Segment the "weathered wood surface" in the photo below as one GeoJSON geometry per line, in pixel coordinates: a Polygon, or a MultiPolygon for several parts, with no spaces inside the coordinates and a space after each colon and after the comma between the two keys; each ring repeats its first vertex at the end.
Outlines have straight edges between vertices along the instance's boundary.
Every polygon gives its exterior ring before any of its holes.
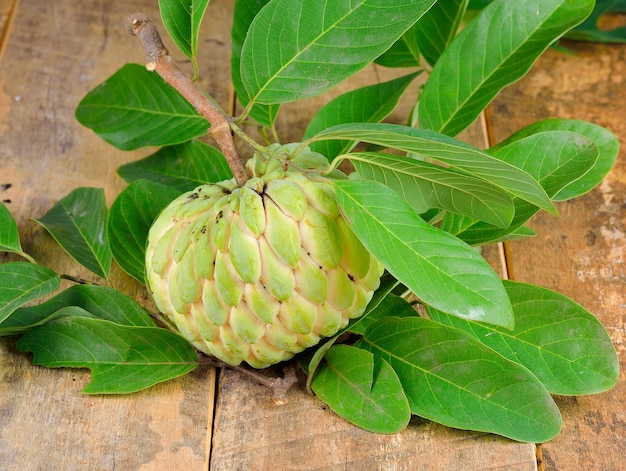
{"type": "MultiPolygon", "coordinates": [[[[28,218],[40,216],[72,188],[79,186],[104,186],[109,203],[124,185],[114,173],[118,165],[146,154],[117,152],[75,122],[72,111],[85,93],[127,61],[142,61],[140,47],[121,28],[126,14],[140,9],[157,18],[156,1],[98,2],[88,5],[67,1],[40,5],[31,0],[22,0],[0,67],[1,112],[0,123],[1,180],[12,185],[2,196],[20,224],[24,248],[43,264],[75,276],[90,276],[76,268],[28,218]]],[[[1,344],[0,427],[0,462],[5,469],[207,469],[216,376],[209,369],[132,396],[108,398],[83,396],[78,391],[89,380],[86,372],[48,370],[29,366],[27,356],[17,353],[6,339],[1,344]]],[[[290,405],[280,408],[270,403],[267,391],[228,371],[220,376],[219,432],[213,439],[212,469],[308,469],[340,466],[364,469],[473,469],[488,469],[501,466],[521,470],[534,470],[534,446],[514,443],[500,438],[451,430],[426,423],[413,424],[408,432],[391,438],[368,434],[340,420],[300,389],[292,391],[290,405]]],[[[232,93],[228,86],[228,62],[230,1],[212,2],[212,17],[202,61],[206,71],[203,83],[227,110],[232,106],[232,93]]],[[[284,139],[297,139],[312,109],[288,107],[280,126],[284,139]]],[[[120,273],[113,283],[148,304],[144,290],[120,273]]],[[[384,72],[377,68],[359,79],[371,83],[384,79],[384,72]]]]}
{"type": "MultiPolygon", "coordinates": [[[[555,289],[569,296],[598,316],[609,332],[618,351],[621,367],[626,366],[626,168],[626,45],[602,45],[567,42],[565,46],[575,53],[574,57],[549,50],[522,81],[506,90],[493,104],[494,130],[497,140],[538,119],[554,117],[583,119],[605,126],[617,135],[622,143],[617,165],[601,185],[584,197],[557,205],[562,218],[555,218],[543,213],[530,224],[540,234],[535,238],[510,244],[515,279],[555,289]]],[[[607,393],[577,398],[557,398],[564,422],[562,434],[541,448],[546,469],[552,471],[625,469],[624,454],[626,447],[626,382],[623,371],[617,386],[607,393]]]]}
{"type": "MultiPolygon", "coordinates": [[[[77,186],[104,187],[109,204],[125,184],[115,173],[118,166],[146,154],[138,152],[128,153],[116,151],[74,120],[74,109],[84,94],[111,74],[126,61],[142,62],[143,56],[139,43],[124,30],[125,15],[139,9],[157,17],[156,1],[93,1],[87,2],[22,0],[12,25],[0,67],[0,183],[11,183],[11,187],[0,194],[20,225],[24,249],[41,263],[61,273],[93,279],[91,275],[78,269],[29,218],[41,216],[59,199],[77,186]]],[[[208,467],[215,375],[213,370],[199,370],[184,378],[163,384],[144,392],[124,397],[97,397],[81,395],[80,391],[89,379],[85,371],[51,370],[30,366],[28,356],[18,353],[7,339],[0,342],[0,469],[7,470],[200,470],[208,467]]],[[[121,273],[116,273],[112,283],[147,305],[145,290],[121,273]]],[[[221,98],[228,97],[228,87],[216,88],[221,98]]],[[[0,255],[2,262],[17,258],[0,255]]]]}
{"type": "Polygon", "coordinates": [[[0,57],[2,54],[2,46],[5,42],[5,38],[9,35],[9,29],[5,28],[7,24],[11,23],[10,17],[12,16],[12,12],[16,11],[17,2],[14,0],[0,0],[0,57]]]}
{"type": "MultiPolygon", "coordinates": [[[[217,390],[214,370],[203,370],[134,395],[119,397],[91,397],[78,393],[88,379],[87,372],[36,368],[6,340],[0,340],[0,468],[10,470],[210,469],[215,470],[263,469],[446,470],[535,470],[534,447],[487,435],[454,430],[416,419],[405,432],[392,436],[370,434],[345,423],[299,387],[289,392],[289,404],[275,407],[265,389],[230,371],[220,372],[217,390]]],[[[90,276],[76,267],[29,218],[39,216],[77,185],[105,187],[109,204],[124,185],[114,172],[119,165],[146,155],[148,151],[118,152],[74,121],[73,110],[83,95],[127,61],[142,62],[140,47],[123,29],[125,15],[141,10],[158,19],[156,0],[78,2],[21,0],[16,18],[8,14],[17,0],[0,0],[0,39],[5,17],[13,24],[0,63],[0,182],[13,185],[1,194],[20,225],[24,248],[45,266],[76,276],[90,276]]],[[[539,217],[534,224],[541,237],[511,246],[516,278],[559,289],[600,315],[623,355],[624,323],[624,168],[623,161],[604,185],[579,202],[561,205],[562,221],[539,217]]],[[[494,130],[497,140],[539,117],[568,116],[597,121],[624,137],[624,47],[573,46],[578,58],[550,52],[524,81],[505,92],[493,107],[494,130]]],[[[620,469],[619,450],[624,444],[624,386],[622,381],[613,392],[576,400],[560,399],[565,423],[563,435],[542,448],[547,470],[620,469]]],[[[231,0],[213,0],[201,50],[202,86],[210,90],[225,109],[232,109],[233,97],[227,81],[231,0]]],[[[298,139],[311,113],[328,95],[300,105],[287,105],[278,129],[285,141],[298,139]]],[[[143,289],[121,273],[115,274],[114,285],[150,305],[143,289]]],[[[383,80],[391,72],[373,67],[346,86],[383,80]]],[[[493,248],[488,256],[497,267],[499,256],[493,248]]],[[[481,133],[466,138],[479,145],[481,133]]],[[[0,254],[0,262],[16,259],[0,254]]]]}

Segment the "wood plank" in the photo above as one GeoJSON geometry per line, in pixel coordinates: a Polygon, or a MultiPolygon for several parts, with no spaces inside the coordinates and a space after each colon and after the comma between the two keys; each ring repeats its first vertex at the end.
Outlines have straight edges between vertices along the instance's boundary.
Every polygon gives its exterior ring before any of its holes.
{"type": "MultiPolygon", "coordinates": [[[[21,9],[2,68],[0,89],[10,105],[0,120],[1,176],[13,185],[4,195],[21,225],[25,248],[43,263],[63,272],[75,266],[57,251],[52,252],[49,238],[26,218],[42,214],[71,188],[80,185],[105,186],[109,202],[123,186],[113,172],[119,164],[138,158],[142,153],[118,153],[73,122],[73,107],[86,92],[127,60],[142,61],[141,53],[118,27],[128,12],[142,9],[156,18],[153,2],[106,2],[90,5],[89,10],[68,1],[47,5],[39,12],[33,0],[22,0],[21,9]],[[108,159],[99,158],[103,151],[108,159]]],[[[0,397],[3,422],[0,429],[0,460],[7,469],[21,469],[26,461],[34,469],[114,469],[195,469],[204,464],[210,428],[212,371],[204,371],[133,396],[121,398],[92,398],[76,393],[88,378],[83,372],[55,371],[29,367],[25,358],[13,350],[10,343],[3,342],[1,370],[3,378],[0,397]]],[[[226,370],[220,377],[220,405],[211,468],[219,469],[265,469],[269,467],[300,469],[327,468],[338,465],[354,469],[516,469],[535,470],[534,447],[487,435],[458,431],[416,420],[405,433],[393,436],[373,435],[346,424],[299,388],[291,392],[288,406],[274,407],[264,389],[226,370]]],[[[223,86],[229,73],[222,56],[206,49],[201,64],[214,57],[218,64],[203,81],[223,105],[232,95],[223,86]]],[[[207,41],[221,51],[228,46],[228,21],[220,12],[229,12],[230,2],[214,0],[212,34],[207,41]]],[[[302,107],[281,122],[281,131],[298,135],[307,119],[302,107]]],[[[147,303],[143,290],[121,274],[116,275],[116,285],[147,303]]],[[[382,70],[375,67],[368,80],[381,80],[382,70]]],[[[78,270],[74,276],[86,276],[78,270]]]]}
{"type": "MultiPolygon", "coordinates": [[[[128,14],[139,10],[158,18],[157,2],[152,0],[76,2],[71,0],[48,2],[21,0],[0,65],[0,183],[11,183],[0,195],[18,221],[24,249],[42,264],[62,273],[94,280],[93,276],[77,267],[30,218],[41,216],[60,198],[77,186],[104,187],[109,204],[125,185],[115,172],[119,165],[146,155],[149,151],[127,152],[117,151],[75,121],[74,110],[83,95],[128,61],[143,62],[143,53],[137,40],[126,33],[123,22],[128,14]]],[[[211,369],[201,369],[183,378],[159,385],[144,392],[121,397],[86,396],[79,392],[89,379],[88,372],[76,370],[51,370],[30,366],[28,356],[17,352],[9,339],[1,339],[0,344],[0,460],[3,470],[96,469],[100,470],[127,469],[157,470],[170,469],[200,470],[207,468],[210,449],[215,372],[211,369]]],[[[118,270],[113,277],[114,286],[150,307],[145,289],[118,270]]],[[[229,45],[214,44],[213,55],[205,60],[208,68],[213,63],[223,64],[229,53],[229,45]]],[[[217,82],[212,84],[220,99],[229,98],[230,91],[217,73],[217,82]]],[[[217,16],[212,27],[219,31],[230,19],[217,16]]],[[[18,259],[5,254],[0,256],[0,263],[18,259]]]]}
{"type": "MultiPolygon", "coordinates": [[[[370,433],[353,426],[337,416],[320,401],[305,392],[302,382],[289,393],[287,404],[279,406],[272,402],[268,390],[235,372],[227,370],[220,372],[215,416],[210,470],[216,471],[240,469],[253,470],[277,469],[304,470],[344,469],[349,470],[477,470],[500,469],[524,471],[536,470],[535,445],[521,444],[495,436],[451,429],[419,419],[413,420],[407,430],[395,435],[382,435],[370,433]]],[[[282,107],[277,127],[282,142],[298,141],[313,113],[334,96],[354,88],[392,79],[408,72],[373,66],[334,89],[320,96],[297,103],[286,104],[282,107]]],[[[420,85],[418,80],[407,92],[408,97],[389,118],[389,122],[404,123],[420,85]]],[[[464,139],[481,147],[485,147],[485,134],[482,122],[478,122],[464,134],[464,139]]],[[[486,256],[500,274],[503,270],[497,246],[485,249],[486,256]]]]}
{"type": "Polygon", "coordinates": [[[451,429],[415,418],[404,432],[392,435],[383,435],[366,432],[348,423],[331,412],[317,398],[307,395],[300,386],[289,392],[287,405],[273,405],[266,389],[231,371],[222,371],[220,377],[214,431],[214,437],[210,470],[214,471],[247,470],[327,470],[336,469],[361,471],[378,470],[397,470],[460,471],[504,469],[514,471],[530,471],[536,469],[534,445],[521,444],[495,436],[451,429]]]}
{"type": "MultiPolygon", "coordinates": [[[[626,290],[625,246],[626,209],[626,121],[623,116],[626,105],[626,45],[599,45],[568,42],[564,45],[574,53],[574,57],[550,50],[523,80],[506,90],[493,104],[494,130],[497,140],[536,120],[552,117],[575,118],[595,122],[613,131],[620,140],[622,147],[616,167],[598,188],[578,200],[558,204],[561,219],[542,214],[535,218],[531,225],[539,234],[537,238],[511,243],[511,250],[515,279],[544,286],[566,294],[598,316],[609,332],[618,351],[622,369],[626,364],[625,324],[626,290]]],[[[626,379],[622,373],[617,386],[613,390],[599,395],[556,398],[564,417],[562,434],[541,448],[546,471],[590,469],[616,470],[624,469],[623,454],[626,444],[624,405],[626,401],[626,379]]]]}

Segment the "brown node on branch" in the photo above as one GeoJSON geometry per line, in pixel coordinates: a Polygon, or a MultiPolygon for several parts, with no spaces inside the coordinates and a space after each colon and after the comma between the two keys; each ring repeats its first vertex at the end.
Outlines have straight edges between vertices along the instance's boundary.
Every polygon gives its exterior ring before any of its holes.
{"type": "Polygon", "coordinates": [[[128,16],[126,27],[129,33],[139,37],[144,47],[146,58],[146,68],[151,69],[150,63],[155,65],[151,67],[153,71],[159,57],[169,56],[169,52],[163,43],[156,27],[147,15],[139,13],[128,16]]]}
{"type": "Polygon", "coordinates": [[[236,181],[239,186],[243,186],[250,177],[235,145],[231,125],[231,119],[196,86],[172,61],[168,51],[163,43],[156,27],[147,15],[140,13],[136,13],[127,18],[126,26],[129,33],[139,38],[143,46],[146,57],[146,68],[150,71],[156,71],[164,80],[181,94],[211,125],[209,132],[217,143],[225,157],[236,181]]]}

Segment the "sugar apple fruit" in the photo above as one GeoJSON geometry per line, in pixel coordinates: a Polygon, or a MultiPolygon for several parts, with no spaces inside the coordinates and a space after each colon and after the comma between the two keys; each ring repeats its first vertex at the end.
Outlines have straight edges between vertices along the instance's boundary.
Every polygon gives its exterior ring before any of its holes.
{"type": "Polygon", "coordinates": [[[349,320],[362,315],[382,275],[382,265],[368,252],[345,222],[337,207],[332,178],[346,175],[323,176],[321,171],[329,165],[325,157],[306,148],[294,156],[290,154],[298,145],[270,146],[269,152],[255,154],[245,165],[251,177],[241,188],[232,180],[203,185],[178,197],[158,216],[149,233],[146,255],[146,278],[157,307],[196,348],[231,365],[245,362],[256,368],[262,368],[288,359],[346,326],[349,320]]]}

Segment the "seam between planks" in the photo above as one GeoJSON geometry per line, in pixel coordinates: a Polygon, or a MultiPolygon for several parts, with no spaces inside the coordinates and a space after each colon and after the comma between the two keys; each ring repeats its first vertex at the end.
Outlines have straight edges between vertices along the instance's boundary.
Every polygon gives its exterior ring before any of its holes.
{"type": "MultiPolygon", "coordinates": [[[[497,248],[500,266],[500,271],[499,275],[504,279],[509,280],[513,280],[513,270],[512,259],[508,242],[499,242],[496,244],[497,248]]],[[[490,106],[487,106],[485,110],[480,114],[481,128],[483,131],[483,144],[486,149],[495,145],[495,140],[493,128],[493,124],[490,106]]]]}
{"type": "MultiPolygon", "coordinates": [[[[206,460],[204,466],[204,471],[210,471],[211,467],[212,459],[213,442],[215,435],[216,413],[217,415],[218,396],[220,389],[219,387],[221,374],[222,369],[216,367],[215,371],[212,396],[213,400],[209,412],[210,426],[207,432],[207,445],[206,460]]],[[[237,97],[232,83],[229,87],[229,92],[227,113],[235,117],[237,109],[237,97]]]]}
{"type": "Polygon", "coordinates": [[[212,388],[212,402],[209,403],[208,418],[209,424],[207,432],[206,455],[206,459],[204,465],[204,471],[208,471],[211,469],[211,465],[213,442],[215,434],[216,415],[218,400],[220,376],[221,376],[221,368],[215,367],[214,381],[212,388]]]}

